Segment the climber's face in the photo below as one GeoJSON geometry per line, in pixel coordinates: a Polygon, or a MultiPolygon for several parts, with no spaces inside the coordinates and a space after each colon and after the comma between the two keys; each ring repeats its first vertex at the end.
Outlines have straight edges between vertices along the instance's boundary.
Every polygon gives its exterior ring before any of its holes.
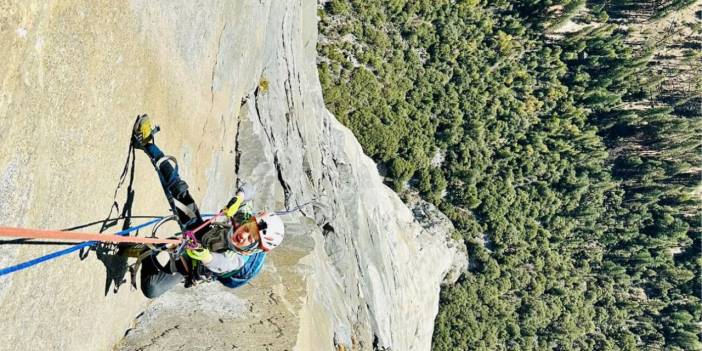
{"type": "Polygon", "coordinates": [[[240,253],[249,254],[257,252],[258,244],[260,239],[258,227],[255,221],[248,221],[237,228],[232,234],[230,238],[232,244],[237,248],[240,253]]]}

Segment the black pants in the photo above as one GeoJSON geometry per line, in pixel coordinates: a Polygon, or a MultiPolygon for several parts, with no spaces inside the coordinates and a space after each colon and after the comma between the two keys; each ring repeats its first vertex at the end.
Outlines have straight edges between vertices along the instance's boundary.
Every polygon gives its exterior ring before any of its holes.
{"type": "Polygon", "coordinates": [[[180,225],[183,230],[190,230],[194,229],[203,223],[203,221],[198,208],[188,191],[188,184],[180,178],[177,170],[173,167],[169,161],[163,161],[165,156],[161,150],[153,143],[146,145],[144,151],[149,157],[157,171],[162,186],[166,196],[172,209],[177,216],[180,225]],[[176,202],[188,207],[192,213],[186,213],[176,205],[176,202]]]}
{"type": "MultiPolygon", "coordinates": [[[[163,189],[172,209],[177,217],[182,230],[193,230],[204,222],[196,205],[189,193],[187,183],[181,180],[176,169],[168,161],[158,162],[164,158],[164,153],[153,143],[146,146],[144,150],[151,160],[158,173],[163,189]],[[176,201],[189,208],[188,214],[176,206],[176,201]]],[[[189,265],[189,261],[184,264],[181,260],[175,263],[176,268],[173,272],[170,264],[162,266],[153,254],[142,261],[140,282],[143,294],[148,298],[156,298],[182,282],[187,274],[188,270],[184,265],[189,265]]]]}
{"type": "Polygon", "coordinates": [[[176,271],[172,273],[170,265],[163,266],[159,263],[154,255],[145,258],[142,262],[140,280],[142,293],[148,298],[152,299],[161,295],[182,282],[184,280],[186,273],[181,262],[176,262],[176,271]]]}

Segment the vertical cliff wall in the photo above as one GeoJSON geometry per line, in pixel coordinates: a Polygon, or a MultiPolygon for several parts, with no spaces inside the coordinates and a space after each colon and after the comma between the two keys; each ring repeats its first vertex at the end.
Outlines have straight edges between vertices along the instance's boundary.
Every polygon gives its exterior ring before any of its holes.
{"type": "MultiPolygon", "coordinates": [[[[237,177],[257,184],[258,192],[253,205],[259,209],[281,209],[315,199],[316,204],[286,218],[286,243],[270,255],[262,274],[244,288],[230,290],[214,284],[188,289],[176,289],[151,302],[125,284],[107,279],[106,268],[120,262],[97,260],[94,253],[82,261],[75,256],[65,257],[0,279],[0,312],[7,322],[0,340],[0,349],[92,349],[156,350],[225,349],[361,349],[428,350],[441,282],[448,270],[462,266],[463,256],[446,238],[452,227],[446,218],[424,203],[411,210],[382,182],[372,161],[365,156],[351,133],[325,110],[316,71],[316,3],[312,1],[174,2],[133,1],[128,4],[65,1],[51,4],[30,1],[5,5],[0,20],[0,47],[8,56],[0,65],[2,92],[0,99],[0,172],[0,213],[3,225],[49,228],[63,228],[104,218],[109,211],[114,190],[124,163],[132,120],[137,113],[149,113],[164,129],[156,138],[160,146],[179,160],[181,173],[204,212],[216,211],[232,195],[237,177]]],[[[144,155],[137,154],[134,214],[165,214],[167,207],[155,175],[144,155]]],[[[0,246],[0,267],[64,247],[41,245],[19,245],[3,242],[0,246]]]]}

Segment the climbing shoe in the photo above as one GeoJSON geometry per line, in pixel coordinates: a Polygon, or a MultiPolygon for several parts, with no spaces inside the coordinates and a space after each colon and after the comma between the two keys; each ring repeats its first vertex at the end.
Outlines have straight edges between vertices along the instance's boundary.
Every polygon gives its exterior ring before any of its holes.
{"type": "Polygon", "coordinates": [[[153,128],[150,118],[145,114],[143,115],[137,116],[133,129],[132,142],[135,148],[144,149],[148,144],[153,142],[153,135],[161,129],[157,126],[153,128]]]}

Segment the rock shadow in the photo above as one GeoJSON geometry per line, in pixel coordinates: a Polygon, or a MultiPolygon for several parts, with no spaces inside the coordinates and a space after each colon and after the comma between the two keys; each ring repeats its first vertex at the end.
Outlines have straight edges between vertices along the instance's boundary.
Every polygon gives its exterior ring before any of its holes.
{"type": "Polygon", "coordinates": [[[103,263],[106,271],[106,278],[105,282],[104,295],[107,296],[112,286],[112,292],[116,294],[122,285],[127,282],[127,273],[129,272],[128,257],[122,256],[117,253],[117,245],[111,244],[97,244],[95,248],[97,259],[103,263]]]}

